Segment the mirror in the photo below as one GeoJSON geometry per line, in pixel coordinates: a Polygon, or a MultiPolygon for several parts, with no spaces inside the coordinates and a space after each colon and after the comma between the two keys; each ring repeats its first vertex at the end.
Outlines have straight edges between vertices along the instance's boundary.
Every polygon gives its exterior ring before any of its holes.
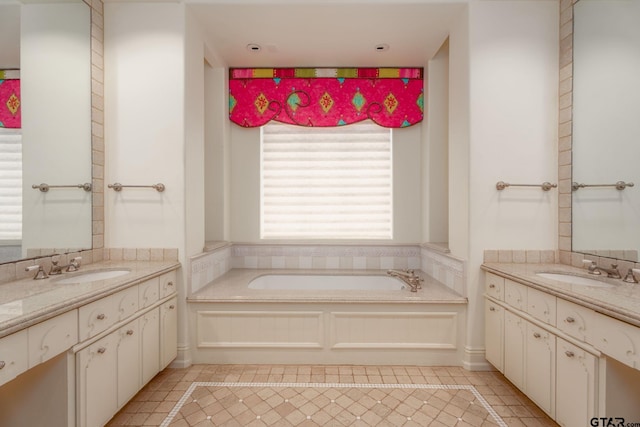
{"type": "Polygon", "coordinates": [[[573,251],[633,261],[637,261],[640,248],[640,117],[640,80],[638,76],[640,64],[640,3],[636,0],[580,0],[574,5],[573,82],[573,120],[572,171],[573,175],[572,208],[572,243],[573,251]]]}
{"type": "MultiPolygon", "coordinates": [[[[12,130],[0,127],[0,141],[9,134],[14,144],[19,144],[9,162],[0,160],[0,181],[10,175],[10,167],[18,170],[12,177],[10,193],[13,209],[0,210],[0,263],[12,262],[21,259],[91,248],[92,238],[91,214],[92,192],[75,186],[91,182],[91,14],[89,6],[81,0],[54,1],[0,0],[0,69],[18,69],[20,78],[22,126],[12,130]],[[50,185],[49,191],[44,192],[31,187],[43,183],[50,185]],[[71,186],[59,188],[53,186],[71,186]]],[[[3,194],[0,186],[0,198],[5,197],[1,206],[9,206],[7,193],[3,194]]]]}

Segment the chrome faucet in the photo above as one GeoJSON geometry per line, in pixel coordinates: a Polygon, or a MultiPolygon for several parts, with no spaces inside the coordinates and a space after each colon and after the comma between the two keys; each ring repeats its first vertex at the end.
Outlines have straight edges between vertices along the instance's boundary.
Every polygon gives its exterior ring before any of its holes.
{"type": "Polygon", "coordinates": [[[414,270],[409,269],[405,270],[397,270],[391,269],[387,271],[387,274],[394,277],[398,277],[410,286],[410,292],[417,292],[417,290],[422,288],[421,283],[423,279],[416,275],[414,270]]]}
{"type": "Polygon", "coordinates": [[[83,257],[79,257],[72,258],[69,264],[61,266],[58,265],[59,260],[53,261],[52,259],[52,265],[50,270],[49,275],[61,275],[63,268],[67,272],[72,272],[77,271],[80,267],[80,262],[83,257]]]}
{"type": "Polygon", "coordinates": [[[32,271],[37,270],[37,271],[33,279],[38,280],[45,279],[49,277],[45,271],[42,265],[32,265],[34,266],[29,266],[25,268],[25,271],[32,271]]]}
{"type": "Polygon", "coordinates": [[[601,275],[602,272],[606,273],[608,278],[622,279],[621,275],[617,267],[619,266],[615,263],[611,263],[611,268],[607,268],[603,267],[597,265],[595,261],[587,260],[583,260],[583,264],[589,264],[588,269],[589,274],[597,275],[601,275]]]}

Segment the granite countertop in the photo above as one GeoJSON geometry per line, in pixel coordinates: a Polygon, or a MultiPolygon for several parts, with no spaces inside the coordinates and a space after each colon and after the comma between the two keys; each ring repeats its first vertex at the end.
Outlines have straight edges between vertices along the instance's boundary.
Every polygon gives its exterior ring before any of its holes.
{"type": "Polygon", "coordinates": [[[391,291],[373,290],[271,290],[249,289],[247,284],[256,277],[267,274],[310,275],[378,275],[386,276],[386,270],[320,270],[234,269],[203,287],[186,299],[190,302],[270,302],[325,303],[354,303],[358,302],[377,303],[390,303],[431,304],[436,303],[467,304],[467,299],[450,289],[441,283],[419,271],[415,271],[424,281],[421,289],[414,293],[407,289],[391,291]]]}
{"type": "MultiPolygon", "coordinates": [[[[570,266],[558,264],[528,264],[486,263],[482,265],[482,269],[527,285],[595,310],[601,313],[640,327],[640,284],[625,283],[620,279],[611,279],[601,276],[589,275],[586,270],[570,266]],[[600,287],[580,286],[540,277],[535,274],[542,272],[561,272],[608,282],[615,286],[609,287],[600,287]]],[[[621,272],[623,276],[625,272],[621,272]]]]}
{"type": "Polygon", "coordinates": [[[22,280],[0,284],[0,337],[2,337],[109,295],[153,277],[178,268],[180,264],[176,261],[105,261],[82,266],[80,270],[74,273],[63,273],[63,275],[41,280],[34,280],[30,277],[22,280]],[[106,269],[129,269],[130,273],[115,278],[84,283],[66,284],[57,284],[58,280],[71,276],[106,269]]]}

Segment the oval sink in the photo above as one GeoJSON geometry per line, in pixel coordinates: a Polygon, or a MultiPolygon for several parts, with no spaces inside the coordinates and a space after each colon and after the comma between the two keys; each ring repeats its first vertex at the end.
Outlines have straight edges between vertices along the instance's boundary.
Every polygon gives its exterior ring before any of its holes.
{"type": "Polygon", "coordinates": [[[583,286],[598,287],[614,287],[615,285],[610,283],[585,277],[570,274],[560,273],[543,272],[535,274],[543,278],[559,281],[573,285],[583,286]]]}
{"type": "Polygon", "coordinates": [[[55,280],[55,283],[60,284],[75,284],[84,283],[103,280],[110,279],[125,275],[130,273],[130,269],[110,269],[108,270],[98,270],[81,273],[55,280]]]}

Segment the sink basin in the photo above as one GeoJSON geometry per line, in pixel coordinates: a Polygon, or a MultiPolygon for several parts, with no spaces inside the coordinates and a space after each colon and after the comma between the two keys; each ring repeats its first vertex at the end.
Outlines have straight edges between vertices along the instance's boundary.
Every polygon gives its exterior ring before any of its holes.
{"type": "Polygon", "coordinates": [[[77,284],[103,280],[110,279],[125,275],[130,273],[130,269],[108,269],[106,270],[97,270],[77,273],[72,276],[63,277],[63,278],[54,280],[56,284],[77,284]]]}
{"type": "Polygon", "coordinates": [[[613,287],[616,285],[606,282],[602,281],[580,276],[572,275],[573,274],[559,273],[544,272],[535,274],[543,278],[559,281],[573,285],[593,287],[613,287]]]}

